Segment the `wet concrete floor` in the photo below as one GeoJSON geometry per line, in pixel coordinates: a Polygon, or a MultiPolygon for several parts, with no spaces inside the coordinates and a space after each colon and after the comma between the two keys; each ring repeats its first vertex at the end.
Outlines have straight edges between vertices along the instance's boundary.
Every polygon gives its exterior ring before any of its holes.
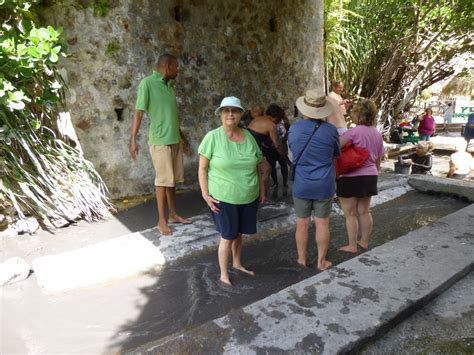
{"type": "MultiPolygon", "coordinates": [[[[303,270],[295,264],[296,254],[293,234],[287,235],[252,243],[252,237],[247,237],[244,243],[243,256],[243,264],[258,274],[254,277],[230,271],[235,287],[229,288],[221,285],[218,281],[219,272],[216,251],[210,251],[183,258],[167,267],[158,274],[156,283],[141,289],[141,293],[146,297],[147,301],[141,308],[140,316],[121,327],[115,339],[124,339],[119,335],[130,334],[124,342],[110,344],[110,349],[132,349],[147,342],[193,327],[226,314],[232,309],[246,305],[268,296],[317,273],[315,266],[316,251],[313,228],[310,232],[310,242],[308,246],[308,258],[311,262],[307,269],[303,270]]],[[[444,196],[423,194],[413,191],[373,209],[374,227],[371,247],[375,247],[435,221],[442,217],[466,206],[466,202],[444,196]]],[[[343,216],[333,216],[331,222],[331,243],[328,257],[335,265],[347,260],[353,256],[336,250],[347,241],[343,216]]]]}

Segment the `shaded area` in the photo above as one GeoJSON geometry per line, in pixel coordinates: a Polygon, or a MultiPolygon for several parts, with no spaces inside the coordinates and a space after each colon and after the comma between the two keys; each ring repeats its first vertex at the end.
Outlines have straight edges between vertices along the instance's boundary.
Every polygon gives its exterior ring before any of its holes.
{"type": "MultiPolygon", "coordinates": [[[[157,225],[158,217],[158,213],[156,199],[151,200],[125,211],[118,213],[114,217],[124,225],[131,233],[134,232],[141,231],[147,228],[152,228],[157,225]]],[[[202,198],[200,191],[189,191],[176,194],[176,202],[178,213],[187,218],[207,212],[207,206],[202,198]],[[189,201],[193,201],[193,203],[189,203],[189,201]]]]}
{"type": "MultiPolygon", "coordinates": [[[[292,234],[262,241],[251,243],[252,237],[247,237],[243,252],[243,261],[246,266],[256,271],[257,275],[254,278],[231,271],[231,276],[235,285],[232,289],[218,284],[219,273],[215,251],[209,252],[183,258],[166,268],[160,273],[158,281],[153,286],[142,289],[142,293],[147,297],[148,301],[143,308],[139,318],[123,326],[118,333],[126,333],[131,335],[124,343],[113,343],[111,347],[119,346],[123,349],[132,349],[149,341],[159,339],[167,335],[193,327],[226,314],[232,309],[241,307],[268,296],[317,273],[315,266],[316,252],[313,228],[310,232],[310,241],[308,248],[310,267],[304,270],[296,265],[296,251],[292,234]]],[[[443,196],[424,195],[413,191],[396,199],[374,208],[373,213],[375,224],[370,247],[375,247],[423,226],[427,225],[446,215],[466,206],[466,202],[443,196]]],[[[331,223],[331,232],[332,238],[328,259],[337,264],[349,259],[352,255],[338,252],[337,248],[346,242],[345,222],[343,216],[333,216],[331,223]]]]}
{"type": "Polygon", "coordinates": [[[474,287],[474,272],[473,271],[434,300],[380,337],[365,346],[359,353],[366,355],[373,355],[382,353],[389,354],[415,354],[474,354],[474,309],[472,291],[474,287]]]}

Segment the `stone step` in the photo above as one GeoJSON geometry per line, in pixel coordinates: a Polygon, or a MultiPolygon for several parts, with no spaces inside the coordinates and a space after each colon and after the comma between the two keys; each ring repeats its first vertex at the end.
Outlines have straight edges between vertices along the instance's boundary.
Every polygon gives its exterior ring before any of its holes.
{"type": "Polygon", "coordinates": [[[447,178],[424,175],[411,175],[408,179],[408,184],[415,189],[421,192],[426,192],[439,193],[463,198],[470,202],[474,202],[474,183],[471,181],[466,181],[447,178]]]}
{"type": "Polygon", "coordinates": [[[289,287],[275,294],[190,330],[184,331],[147,344],[130,352],[151,354],[166,353],[230,353],[234,354],[285,353],[289,352],[333,354],[355,351],[374,337],[415,311],[437,296],[473,269],[474,241],[474,204],[443,218],[432,224],[371,250],[335,267],[289,287]]]}

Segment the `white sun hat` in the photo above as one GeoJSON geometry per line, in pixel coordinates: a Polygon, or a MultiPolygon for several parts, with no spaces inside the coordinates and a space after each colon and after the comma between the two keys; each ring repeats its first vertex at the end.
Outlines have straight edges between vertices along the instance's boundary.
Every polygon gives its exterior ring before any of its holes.
{"type": "Polygon", "coordinates": [[[215,114],[218,115],[220,114],[220,110],[225,107],[233,107],[238,108],[242,111],[244,111],[244,109],[241,105],[241,102],[239,98],[232,96],[228,97],[224,97],[224,98],[221,102],[220,106],[215,110],[215,114]]]}

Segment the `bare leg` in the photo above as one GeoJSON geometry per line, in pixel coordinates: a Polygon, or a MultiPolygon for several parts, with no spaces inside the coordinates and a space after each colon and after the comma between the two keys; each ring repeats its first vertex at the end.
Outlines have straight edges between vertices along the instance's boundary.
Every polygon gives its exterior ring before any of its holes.
{"type": "Polygon", "coordinates": [[[172,232],[166,221],[166,198],[167,192],[166,194],[167,187],[160,186],[156,186],[156,197],[159,216],[158,223],[157,227],[161,234],[164,235],[170,235],[173,233],[172,232]]]}
{"type": "Polygon", "coordinates": [[[296,243],[298,256],[297,263],[305,267],[306,267],[306,254],[307,250],[308,234],[310,219],[309,217],[305,218],[301,218],[297,217],[296,221],[297,221],[295,236],[296,243]]]}
{"type": "Polygon", "coordinates": [[[345,216],[346,222],[346,227],[348,235],[348,245],[343,246],[338,250],[346,252],[357,253],[357,238],[359,226],[358,222],[357,211],[357,198],[348,198],[338,197],[345,216]]]}
{"type": "Polygon", "coordinates": [[[373,221],[372,216],[370,212],[370,205],[371,197],[367,197],[363,198],[359,198],[358,201],[357,208],[359,219],[360,230],[361,234],[361,238],[358,243],[362,248],[367,249],[369,245],[369,240],[372,230],[373,225],[373,221]]]}
{"type": "Polygon", "coordinates": [[[221,238],[220,243],[218,249],[218,257],[221,276],[220,274],[220,281],[230,286],[232,286],[232,284],[229,277],[228,271],[228,267],[229,255],[231,251],[231,246],[233,241],[221,238]]]}
{"type": "Polygon", "coordinates": [[[315,236],[317,245],[318,253],[318,257],[317,266],[318,270],[322,271],[327,269],[331,267],[332,263],[326,259],[330,239],[329,224],[329,218],[317,218],[316,216],[315,221],[316,225],[316,229],[315,236]]]}
{"type": "Polygon", "coordinates": [[[170,212],[169,216],[168,223],[176,223],[189,224],[193,222],[178,215],[176,211],[176,198],[175,187],[167,187],[166,190],[166,194],[169,208],[170,212]]]}
{"type": "Polygon", "coordinates": [[[252,276],[256,275],[253,271],[249,270],[242,266],[241,261],[242,247],[243,239],[241,234],[239,234],[237,238],[233,241],[232,245],[233,267],[235,269],[248,274],[252,276]]]}

